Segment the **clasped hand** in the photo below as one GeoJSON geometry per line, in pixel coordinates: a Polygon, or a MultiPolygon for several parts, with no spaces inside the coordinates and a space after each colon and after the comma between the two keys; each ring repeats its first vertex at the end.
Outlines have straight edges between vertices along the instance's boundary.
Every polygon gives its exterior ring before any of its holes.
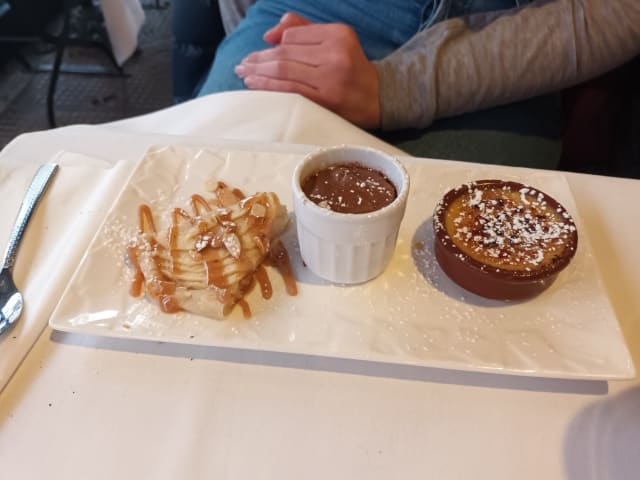
{"type": "Polygon", "coordinates": [[[274,47],[251,53],[235,68],[235,73],[242,78],[249,89],[255,89],[298,93],[327,108],[362,128],[375,128],[380,126],[379,83],[375,67],[366,57],[354,30],[347,25],[338,23],[324,24],[313,23],[295,13],[286,13],[278,24],[264,34],[265,41],[274,47]]]}

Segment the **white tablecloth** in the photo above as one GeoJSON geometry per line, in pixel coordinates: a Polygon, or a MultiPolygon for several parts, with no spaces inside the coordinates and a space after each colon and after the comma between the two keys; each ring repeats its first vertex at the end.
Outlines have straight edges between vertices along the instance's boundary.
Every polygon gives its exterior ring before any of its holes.
{"type": "MultiPolygon", "coordinates": [[[[62,151],[69,152],[57,157],[64,166],[29,228],[16,265],[16,278],[28,294],[26,316],[0,340],[0,379],[7,383],[0,395],[0,464],[3,478],[272,478],[603,479],[636,479],[640,470],[640,383],[636,380],[613,382],[546,379],[343,361],[336,359],[130,341],[52,332],[45,321],[70,271],[135,160],[152,144],[173,143],[238,146],[279,151],[305,151],[311,145],[346,143],[366,144],[397,153],[395,149],[297,96],[240,91],[208,97],[142,117],[102,126],[75,126],[19,137],[0,154],[0,239],[6,239],[23,191],[37,165],[62,151]]],[[[636,247],[639,230],[640,181],[570,174],[567,175],[612,303],[636,365],[640,365],[640,250],[636,247]]]]}

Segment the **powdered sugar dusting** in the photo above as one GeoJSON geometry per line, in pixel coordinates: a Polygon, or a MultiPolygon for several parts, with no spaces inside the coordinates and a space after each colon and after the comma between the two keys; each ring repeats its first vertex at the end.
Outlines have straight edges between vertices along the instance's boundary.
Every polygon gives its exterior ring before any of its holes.
{"type": "MultiPolygon", "coordinates": [[[[491,267],[510,269],[522,268],[526,270],[537,268],[546,263],[552,263],[563,251],[567,245],[572,248],[570,239],[575,235],[576,227],[569,214],[560,206],[550,207],[544,194],[529,187],[516,189],[508,184],[500,188],[490,188],[480,183],[471,183],[459,188],[467,190],[449,206],[444,225],[454,243],[465,253],[491,267]]],[[[441,203],[438,208],[443,209],[441,203]]]]}

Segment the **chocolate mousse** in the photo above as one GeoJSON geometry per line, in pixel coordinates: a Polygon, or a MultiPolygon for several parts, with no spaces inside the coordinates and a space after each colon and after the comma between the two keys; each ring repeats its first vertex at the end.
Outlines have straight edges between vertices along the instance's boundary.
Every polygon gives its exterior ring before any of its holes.
{"type": "Polygon", "coordinates": [[[538,294],[551,284],[559,272],[567,266],[576,253],[578,238],[575,223],[564,207],[548,195],[537,189],[515,182],[496,180],[479,180],[461,186],[448,192],[436,207],[433,219],[435,238],[435,255],[442,269],[451,279],[469,291],[488,298],[507,300],[524,299],[538,294]]]}
{"type": "Polygon", "coordinates": [[[356,163],[335,164],[319,170],[308,176],[302,184],[302,190],[309,199],[321,207],[326,208],[334,212],[358,214],[376,211],[392,203],[398,195],[393,183],[381,171],[356,163]]]}

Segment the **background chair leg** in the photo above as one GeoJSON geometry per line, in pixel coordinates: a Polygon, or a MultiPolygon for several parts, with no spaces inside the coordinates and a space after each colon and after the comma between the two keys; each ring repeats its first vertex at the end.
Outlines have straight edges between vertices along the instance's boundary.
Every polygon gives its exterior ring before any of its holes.
{"type": "Polygon", "coordinates": [[[69,39],[70,17],[70,7],[66,3],[65,8],[62,30],[59,37],[56,40],[56,52],[49,83],[47,98],[47,117],[50,128],[56,128],[55,109],[55,92],[65,48],[69,39]]]}

